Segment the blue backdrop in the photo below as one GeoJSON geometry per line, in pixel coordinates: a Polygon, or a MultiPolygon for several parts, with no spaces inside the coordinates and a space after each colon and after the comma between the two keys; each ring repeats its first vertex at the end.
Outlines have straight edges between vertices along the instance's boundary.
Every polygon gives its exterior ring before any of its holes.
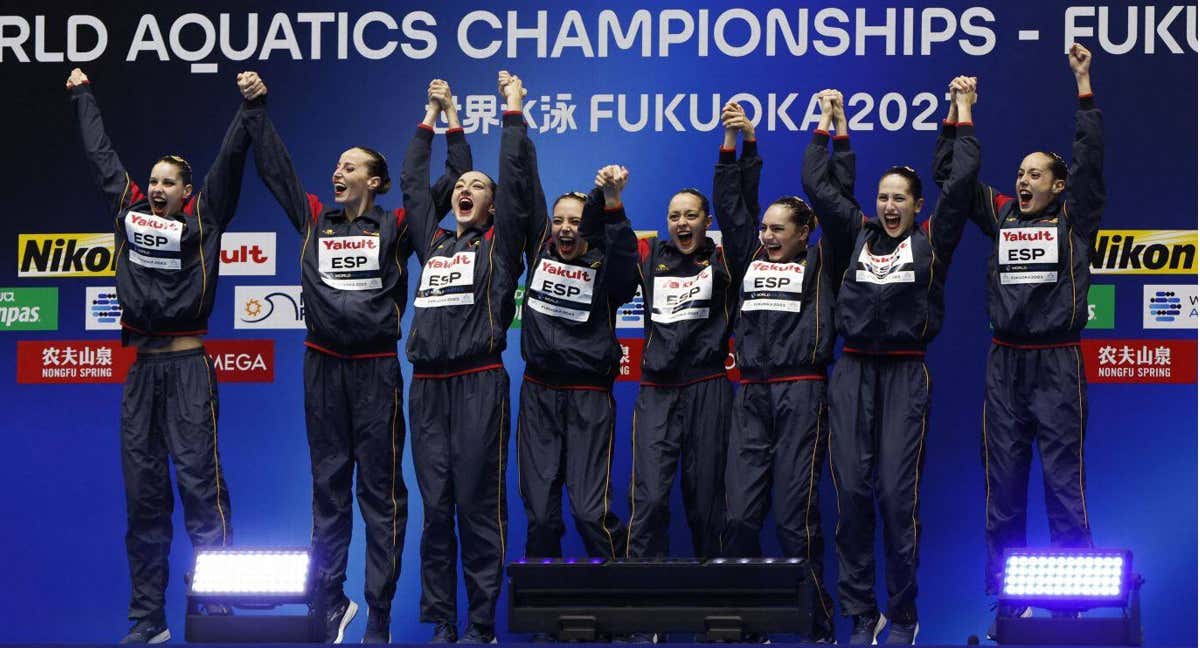
{"type": "MultiPolygon", "coordinates": [[[[76,64],[90,75],[112,140],[134,178],[143,183],[154,158],[182,152],[202,175],[239,100],[233,75],[244,68],[260,71],[270,88],[270,112],[309,190],[328,199],[331,169],[342,149],[362,143],[386,152],[396,168],[423,108],[429,78],[446,78],[465,107],[470,95],[495,95],[496,70],[509,69],[524,78],[541,132],[535,134],[547,194],[587,188],[600,165],[621,162],[632,172],[625,200],[637,230],[663,229],[667,198],[679,186],[709,187],[721,135],[713,108],[739,92],[761,119],[757,131],[765,164],[761,197],[800,193],[799,160],[816,120],[806,120],[812,93],[831,86],[846,93],[859,165],[858,200],[870,206],[876,173],[897,162],[913,165],[932,187],[929,161],[950,77],[978,75],[981,95],[974,117],[984,148],[983,179],[1010,193],[1019,159],[1037,147],[1070,153],[1076,90],[1063,53],[1073,37],[1093,49],[1093,85],[1107,125],[1105,229],[1195,229],[1196,220],[1196,13],[1167,3],[1101,11],[1058,0],[1024,3],[883,4],[759,5],[737,11],[715,0],[672,11],[651,2],[573,3],[573,12],[534,2],[332,3],[162,3],[100,8],[84,2],[7,2],[0,14],[0,65],[5,93],[0,112],[4,144],[0,231],[0,286],[59,288],[58,330],[0,334],[0,381],[5,409],[0,475],[4,531],[0,536],[5,575],[0,601],[0,641],[105,641],[124,632],[128,591],[118,433],[119,384],[17,384],[17,341],[22,340],[112,340],[116,333],[85,330],[85,287],[112,286],[112,278],[18,277],[18,233],[111,232],[80,147],[62,83],[76,64]],[[245,55],[221,50],[246,48],[250,13],[257,46],[245,55]],[[214,26],[215,50],[204,52],[205,23],[214,26]],[[682,94],[672,119],[654,115],[682,94]],[[541,20],[544,49],[531,31],[541,20]],[[640,23],[632,46],[621,39],[640,23]],[[558,120],[543,121],[556,103],[558,120]],[[81,35],[68,43],[69,24],[81,35]]],[[[1194,636],[1197,599],[1197,404],[1194,374],[1189,384],[1092,384],[1086,458],[1089,512],[1097,546],[1131,547],[1143,575],[1147,644],[1186,642],[1194,636]]],[[[927,356],[935,393],[922,488],[921,639],[957,643],[988,626],[988,600],[982,595],[984,496],[979,451],[984,362],[990,339],[984,301],[986,242],[973,227],[967,230],[948,284],[946,328],[927,356]]],[[[275,275],[222,278],[209,337],[275,340],[274,382],[221,385],[221,447],[239,545],[306,545],[310,529],[310,473],[302,411],[301,330],[234,330],[235,286],[299,284],[299,240],[252,171],[248,171],[233,231],[278,231],[275,275]]],[[[1115,328],[1088,332],[1089,338],[1196,340],[1195,328],[1143,330],[1143,284],[1196,284],[1194,274],[1096,276],[1094,284],[1115,286],[1115,328]]],[[[403,473],[413,496],[392,632],[396,641],[424,641],[430,630],[416,623],[421,506],[407,450],[403,473]]],[[[633,383],[617,383],[619,417],[613,480],[616,511],[627,516],[633,383]]],[[[184,573],[190,554],[178,506],[168,614],[181,636],[184,573]]],[[[525,521],[509,459],[509,560],[522,554],[525,521]]],[[[479,168],[494,173],[500,136],[495,126],[468,134],[479,168]]],[[[1037,466],[1030,487],[1030,543],[1048,541],[1037,466]]],[[[362,602],[362,522],[355,529],[346,592],[362,602]]],[[[831,541],[836,509],[827,474],[822,482],[830,585],[835,573],[831,541]]],[[[516,394],[522,365],[514,329],[505,358],[516,394]]],[[[677,494],[671,543],[680,554],[689,550],[677,494]]],[[[564,549],[578,555],[583,550],[570,525],[564,549]]],[[[501,598],[499,630],[505,632],[506,597],[501,598]]],[[[348,633],[356,641],[364,623],[360,616],[348,633]]],[[[380,201],[397,207],[399,190],[380,201]]]]}

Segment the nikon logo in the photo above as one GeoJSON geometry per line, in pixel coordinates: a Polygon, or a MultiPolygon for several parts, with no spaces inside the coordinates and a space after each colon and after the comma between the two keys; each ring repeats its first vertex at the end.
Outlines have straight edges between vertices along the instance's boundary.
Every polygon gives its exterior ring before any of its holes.
{"type": "Polygon", "coordinates": [[[88,233],[84,234],[20,234],[18,242],[18,277],[82,277],[115,276],[114,234],[104,234],[88,233]]]}
{"type": "Polygon", "coordinates": [[[1091,269],[1094,274],[1196,274],[1197,236],[1196,230],[1100,230],[1097,236],[1093,252],[1091,269]]]}

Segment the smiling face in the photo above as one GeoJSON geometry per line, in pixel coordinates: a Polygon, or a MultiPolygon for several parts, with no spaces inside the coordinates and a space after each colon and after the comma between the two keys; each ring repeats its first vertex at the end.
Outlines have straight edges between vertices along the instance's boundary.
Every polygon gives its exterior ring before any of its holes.
{"type": "Polygon", "coordinates": [[[582,222],[584,203],[579,199],[568,197],[559,200],[554,206],[551,222],[551,238],[555,245],[559,256],[567,261],[571,261],[582,255],[586,250],[586,245],[579,233],[579,229],[582,222]]]}
{"type": "Polygon", "coordinates": [[[670,201],[668,209],[667,225],[671,240],[682,253],[689,254],[697,250],[705,237],[704,232],[711,223],[711,218],[705,211],[701,199],[694,194],[681,192],[675,195],[670,201]]]}
{"type": "Polygon", "coordinates": [[[185,201],[190,197],[193,187],[185,182],[181,168],[177,164],[164,160],[156,163],[152,169],[147,187],[147,196],[150,202],[151,212],[157,216],[169,216],[180,212],[185,201]]]}
{"type": "Polygon", "coordinates": [[[789,261],[796,257],[805,249],[810,231],[808,227],[797,225],[791,209],[785,205],[773,204],[765,211],[760,228],[759,238],[771,262],[789,261]]]}
{"type": "Polygon", "coordinates": [[[876,212],[879,220],[889,237],[899,238],[907,234],[912,227],[916,217],[923,205],[923,200],[914,198],[910,188],[909,180],[902,175],[891,173],[882,177],[878,186],[876,212]]]}
{"type": "Polygon", "coordinates": [[[355,204],[374,194],[379,187],[382,180],[379,176],[372,175],[370,166],[371,158],[365,151],[357,148],[351,148],[344,152],[339,159],[332,177],[334,196],[335,202],[339,204],[355,204]]]}
{"type": "Polygon", "coordinates": [[[1055,179],[1053,171],[1054,159],[1042,152],[1035,152],[1026,156],[1018,169],[1015,187],[1020,211],[1023,215],[1040,214],[1065,188],[1065,179],[1055,179]]]}
{"type": "Polygon", "coordinates": [[[468,228],[483,228],[490,220],[494,212],[494,186],[490,178],[484,173],[477,171],[470,171],[460,176],[453,189],[453,198],[454,214],[460,230],[468,228]]]}

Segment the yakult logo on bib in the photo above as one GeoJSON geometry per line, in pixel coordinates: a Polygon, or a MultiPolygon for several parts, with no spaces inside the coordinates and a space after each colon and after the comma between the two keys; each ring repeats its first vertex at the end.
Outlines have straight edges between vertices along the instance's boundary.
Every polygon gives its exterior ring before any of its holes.
{"type": "Polygon", "coordinates": [[[449,257],[435,256],[428,259],[423,269],[420,285],[414,303],[415,307],[424,308],[467,305],[474,304],[474,271],[476,256],[475,251],[463,251],[449,257]]]}
{"type": "Polygon", "coordinates": [[[775,263],[767,261],[753,261],[750,266],[743,280],[743,296],[742,311],[771,310],[775,311],[796,312],[801,311],[801,306],[805,269],[805,265],[798,263],[775,263]]]}
{"type": "Polygon", "coordinates": [[[881,285],[899,283],[911,283],[915,282],[914,264],[911,243],[911,238],[905,238],[892,253],[883,255],[875,255],[870,253],[866,245],[863,246],[856,264],[856,281],[881,285]]]}
{"type": "Polygon", "coordinates": [[[323,283],[337,290],[368,290],[382,288],[379,259],[379,242],[377,237],[365,236],[345,236],[319,239],[318,258],[320,275],[323,283]]]}
{"type": "Polygon", "coordinates": [[[713,289],[713,271],[711,267],[706,267],[699,273],[691,277],[655,277],[653,304],[651,316],[652,321],[660,323],[672,323],[685,320],[706,319],[709,315],[713,289]]]}
{"type": "Polygon", "coordinates": [[[182,222],[132,211],[127,213],[125,221],[127,239],[130,243],[129,261],[145,267],[163,270],[177,270],[181,269],[180,248],[184,227],[182,222]]]}
{"type": "Polygon", "coordinates": [[[526,298],[528,307],[537,312],[548,316],[557,317],[577,322],[585,322],[589,317],[597,271],[593,269],[570,265],[549,259],[541,259],[536,267],[526,298]]]}
{"type": "Polygon", "coordinates": [[[1024,227],[1018,228],[1000,229],[998,256],[1001,284],[1022,284],[1051,283],[1057,281],[1057,270],[1038,266],[1058,265],[1058,230],[1054,227],[1024,227]]]}

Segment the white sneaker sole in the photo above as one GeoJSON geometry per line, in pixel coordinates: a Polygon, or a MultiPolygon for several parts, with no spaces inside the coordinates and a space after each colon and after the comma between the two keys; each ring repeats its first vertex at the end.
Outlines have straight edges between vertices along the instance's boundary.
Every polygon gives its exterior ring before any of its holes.
{"type": "Polygon", "coordinates": [[[149,639],[147,642],[149,644],[155,644],[164,643],[170,640],[171,637],[169,629],[165,629],[162,632],[149,639]]]}
{"type": "Polygon", "coordinates": [[[345,629],[356,615],[358,608],[357,604],[353,600],[349,600],[347,608],[339,625],[338,633],[333,643],[335,644],[339,644],[343,643],[345,629]]]}
{"type": "Polygon", "coordinates": [[[873,632],[871,645],[878,645],[878,636],[886,625],[888,620],[885,615],[881,613],[873,632]]]}

